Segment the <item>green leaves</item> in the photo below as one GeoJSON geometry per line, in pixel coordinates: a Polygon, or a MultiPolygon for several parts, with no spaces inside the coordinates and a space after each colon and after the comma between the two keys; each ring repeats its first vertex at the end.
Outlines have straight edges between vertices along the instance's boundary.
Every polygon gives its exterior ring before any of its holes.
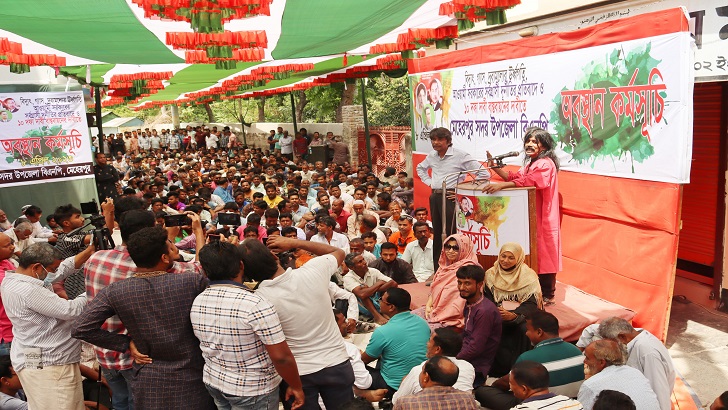
{"type": "MultiPolygon", "coordinates": [[[[621,114],[616,117],[611,105],[615,99],[622,99],[622,104],[627,105],[629,97],[625,94],[609,92],[609,88],[629,86],[635,72],[634,85],[649,84],[649,72],[661,62],[650,55],[651,43],[626,52],[621,46],[604,55],[603,61],[593,61],[581,68],[582,75],[574,81],[574,86],[561,91],[600,89],[608,90],[603,96],[596,92],[595,98],[601,100],[603,109],[587,119],[591,132],[591,136],[578,114],[579,110],[575,108],[570,122],[562,112],[562,97],[560,93],[553,98],[554,108],[551,112],[549,122],[555,125],[557,142],[564,151],[572,155],[572,160],[579,164],[592,164],[599,159],[624,159],[628,157],[630,161],[644,162],[654,154],[654,148],[646,136],[642,135],[642,125],[644,121],[644,112],[635,115],[634,125],[629,115],[621,114]]],[[[666,99],[666,93],[662,92],[661,96],[666,99]]],[[[572,97],[574,101],[578,101],[578,97],[572,97]]]]}

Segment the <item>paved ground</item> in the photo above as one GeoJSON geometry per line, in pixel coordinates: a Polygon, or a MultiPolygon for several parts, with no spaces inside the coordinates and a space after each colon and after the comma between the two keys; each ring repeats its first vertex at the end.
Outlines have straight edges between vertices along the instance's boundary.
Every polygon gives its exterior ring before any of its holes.
{"type": "Polygon", "coordinates": [[[728,315],[679,298],[673,300],[667,342],[667,346],[673,359],[676,368],[696,394],[702,405],[709,404],[724,391],[728,390],[728,315]]]}

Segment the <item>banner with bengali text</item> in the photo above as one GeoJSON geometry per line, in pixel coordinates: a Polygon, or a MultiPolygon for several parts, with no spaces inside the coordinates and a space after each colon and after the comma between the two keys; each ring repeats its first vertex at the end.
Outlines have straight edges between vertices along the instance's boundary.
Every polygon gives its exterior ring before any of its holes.
{"type": "Polygon", "coordinates": [[[41,92],[37,93],[8,93],[0,94],[0,186],[4,187],[73,179],[90,178],[94,177],[91,146],[86,118],[84,101],[82,92],[41,92]]]}
{"type": "MultiPolygon", "coordinates": [[[[486,160],[486,150],[494,155],[523,150],[523,138],[527,128],[536,126],[546,129],[555,137],[561,169],[585,173],[673,183],[689,183],[692,143],[692,90],[693,86],[691,36],[687,30],[551,53],[520,56],[516,58],[463,66],[462,56],[449,70],[425,71],[426,61],[409,76],[414,150],[423,154],[431,151],[428,132],[437,126],[451,129],[454,147],[470,153],[477,159],[486,160]]],[[[523,152],[520,157],[507,159],[506,164],[523,165],[523,152]]],[[[443,64],[448,55],[438,55],[439,65],[443,64]]],[[[524,49],[528,39],[523,39],[524,49]]]]}
{"type": "Polygon", "coordinates": [[[458,233],[468,236],[474,242],[477,254],[497,256],[502,245],[509,242],[514,242],[522,245],[527,256],[530,252],[528,190],[524,189],[506,190],[500,191],[493,194],[486,194],[478,190],[458,189],[457,194],[457,201],[456,224],[458,233]]]}

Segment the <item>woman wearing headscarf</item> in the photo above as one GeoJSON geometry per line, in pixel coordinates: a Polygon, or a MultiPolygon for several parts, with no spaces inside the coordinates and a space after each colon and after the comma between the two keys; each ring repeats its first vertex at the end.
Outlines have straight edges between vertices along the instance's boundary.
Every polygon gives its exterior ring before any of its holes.
{"type": "Polygon", "coordinates": [[[430,287],[430,293],[426,306],[413,312],[425,318],[432,329],[451,326],[460,329],[464,326],[463,311],[465,304],[465,299],[461,298],[457,286],[456,272],[460,267],[470,265],[479,265],[473,242],[466,235],[456,234],[450,236],[445,240],[439,260],[439,267],[435,274],[430,287]]]}
{"type": "Polygon", "coordinates": [[[501,339],[501,343],[488,376],[499,377],[508,373],[520,354],[532,348],[526,333],[526,323],[525,316],[534,311],[543,308],[543,300],[538,276],[535,271],[524,263],[525,257],[523,249],[518,243],[506,243],[500,249],[498,259],[491,268],[487,270],[485,277],[485,287],[491,291],[502,318],[503,328],[501,339]]]}

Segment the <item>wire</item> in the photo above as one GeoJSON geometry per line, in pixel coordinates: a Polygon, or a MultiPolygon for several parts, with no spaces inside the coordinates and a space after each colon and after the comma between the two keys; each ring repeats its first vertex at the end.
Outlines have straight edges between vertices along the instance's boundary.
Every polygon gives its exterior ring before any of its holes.
{"type": "Polygon", "coordinates": [[[699,303],[696,303],[687,298],[685,295],[674,295],[672,299],[678,299],[682,303],[687,304],[691,304],[697,306],[706,312],[712,315],[719,317],[726,318],[728,319],[728,314],[715,310],[707,308],[699,303]]]}

